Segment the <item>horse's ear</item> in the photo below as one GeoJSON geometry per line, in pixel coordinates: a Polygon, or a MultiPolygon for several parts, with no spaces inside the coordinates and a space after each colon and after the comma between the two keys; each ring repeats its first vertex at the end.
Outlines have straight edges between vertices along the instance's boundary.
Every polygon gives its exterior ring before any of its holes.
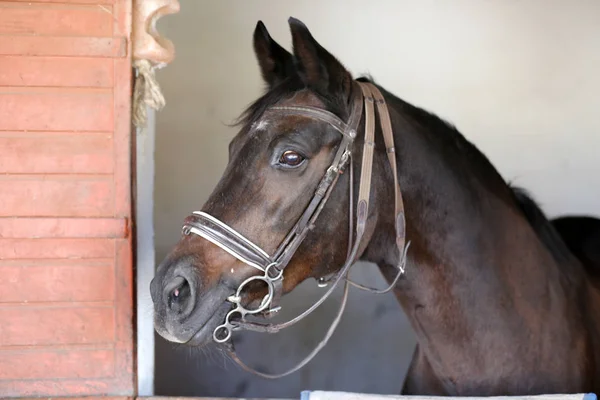
{"type": "Polygon", "coordinates": [[[265,26],[262,21],[258,21],[253,36],[253,44],[255,53],[258,61],[262,76],[265,81],[271,88],[285,79],[293,73],[295,68],[292,54],[291,54],[272,39],[265,26]]]}
{"type": "Polygon", "coordinates": [[[336,58],[319,44],[314,38],[304,23],[297,19],[290,17],[288,21],[290,26],[293,43],[294,54],[298,61],[297,70],[305,84],[323,94],[332,94],[342,96],[347,100],[349,99],[352,87],[352,77],[350,73],[336,58]]]}

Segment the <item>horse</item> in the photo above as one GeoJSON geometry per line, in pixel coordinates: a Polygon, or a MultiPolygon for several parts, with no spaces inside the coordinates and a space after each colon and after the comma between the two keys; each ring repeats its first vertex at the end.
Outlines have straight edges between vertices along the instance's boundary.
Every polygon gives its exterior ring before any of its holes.
{"type": "MultiPolygon", "coordinates": [[[[402,389],[402,394],[474,396],[591,392],[600,390],[600,294],[579,260],[571,252],[542,213],[529,213],[522,196],[507,184],[489,160],[450,123],[397,97],[367,76],[353,77],[343,64],[315,39],[304,22],[289,18],[294,52],[289,52],[273,39],[260,20],[253,33],[253,49],[266,87],[264,93],[249,106],[234,123],[240,129],[230,143],[228,165],[205,205],[182,221],[182,236],[158,267],[150,285],[156,331],[168,341],[199,347],[214,342],[229,352],[241,366],[251,371],[234,353],[233,333],[244,330],[274,333],[304,318],[327,297],[340,281],[345,285],[341,308],[322,342],[299,367],[325,345],[341,316],[349,286],[380,293],[392,290],[416,335],[418,343],[402,389]],[[286,323],[268,323],[280,308],[280,298],[309,278],[329,288],[310,309],[286,323]],[[389,284],[388,288],[369,288],[348,279],[347,271],[358,259],[376,264],[389,284]]],[[[254,371],[262,377],[279,377],[263,371],[254,371]]]]}

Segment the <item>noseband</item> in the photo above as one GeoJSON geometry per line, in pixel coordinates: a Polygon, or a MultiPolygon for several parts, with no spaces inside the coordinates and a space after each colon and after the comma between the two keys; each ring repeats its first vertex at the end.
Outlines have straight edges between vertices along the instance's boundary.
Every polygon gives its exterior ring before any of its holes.
{"type": "Polygon", "coordinates": [[[392,289],[404,271],[406,257],[404,208],[397,173],[393,133],[388,109],[384,99],[377,87],[370,83],[355,82],[352,111],[347,123],[326,110],[307,106],[275,106],[266,110],[264,115],[295,115],[324,121],[343,135],[331,164],[320,181],[313,197],[299,219],[272,256],[226,224],[205,212],[197,211],[187,218],[183,228],[184,235],[196,234],[216,245],[242,262],[258,270],[259,274],[247,278],[227,300],[232,303],[233,308],[226,316],[224,323],[213,331],[213,341],[227,345],[234,361],[246,370],[266,378],[279,378],[295,372],[311,360],[325,345],[332,335],[340,320],[346,304],[349,284],[376,293],[385,293],[392,289]],[[307,310],[290,321],[278,324],[266,324],[247,321],[246,315],[258,315],[269,318],[280,309],[279,304],[283,289],[284,270],[295,253],[316,222],[340,176],[349,165],[349,226],[348,253],[345,263],[332,279],[319,278],[320,286],[333,282],[325,294],[307,310]],[[374,148],[375,122],[374,104],[376,104],[389,162],[393,175],[395,195],[395,217],[396,243],[399,253],[398,273],[392,283],[385,289],[379,290],[360,285],[349,280],[348,274],[356,259],[368,216],[374,148]],[[328,298],[343,277],[345,281],[344,293],[340,308],[325,337],[313,351],[298,365],[282,374],[272,375],[257,371],[245,365],[236,355],[231,338],[233,331],[243,329],[271,333],[277,332],[298,322],[308,315],[328,298]],[[356,217],[356,231],[353,239],[353,180],[352,149],[363,111],[363,104],[365,116],[365,133],[356,217]],[[255,304],[243,306],[242,301],[243,289],[253,282],[263,282],[267,287],[267,293],[264,298],[255,304]]]}

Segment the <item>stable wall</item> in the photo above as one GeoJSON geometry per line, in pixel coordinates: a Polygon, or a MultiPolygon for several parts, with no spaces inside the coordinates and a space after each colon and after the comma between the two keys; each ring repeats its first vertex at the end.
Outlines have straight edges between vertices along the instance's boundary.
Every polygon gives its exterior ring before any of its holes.
{"type": "MultiPolygon", "coordinates": [[[[451,122],[489,157],[505,178],[530,190],[550,216],[568,213],[591,213],[600,216],[600,96],[600,23],[600,2],[594,0],[564,1],[555,0],[501,1],[459,0],[451,2],[382,0],[369,2],[341,0],[267,1],[242,2],[231,0],[205,2],[184,0],[180,14],[161,20],[160,30],[176,44],[176,61],[157,74],[167,100],[167,107],[157,115],[155,212],[157,261],[161,260],[179,237],[182,221],[191,211],[199,209],[212,191],[227,163],[227,146],[236,131],[226,126],[261,92],[263,86],[252,49],[252,33],[258,19],[263,20],[273,37],[288,49],[292,48],[287,19],[291,15],[304,21],[318,41],[340,59],[355,74],[370,73],[377,82],[409,102],[432,111],[451,122]]],[[[415,341],[412,333],[393,296],[376,296],[352,291],[347,313],[331,344],[310,364],[292,376],[276,381],[266,381],[247,375],[214,351],[196,352],[157,340],[156,394],[295,397],[303,388],[389,393],[399,392],[415,341]]],[[[330,301],[306,324],[274,337],[243,333],[240,352],[254,365],[284,369],[309,352],[327,328],[338,302],[330,301]]],[[[310,305],[319,291],[308,284],[298,289],[284,304],[288,316],[310,305]]],[[[382,283],[375,270],[366,266],[357,275],[374,283],[382,283]]]]}
{"type": "Polygon", "coordinates": [[[0,398],[34,396],[135,395],[131,219],[131,139],[130,118],[132,74],[130,56],[131,0],[56,0],[42,2],[0,1],[0,398]]]}

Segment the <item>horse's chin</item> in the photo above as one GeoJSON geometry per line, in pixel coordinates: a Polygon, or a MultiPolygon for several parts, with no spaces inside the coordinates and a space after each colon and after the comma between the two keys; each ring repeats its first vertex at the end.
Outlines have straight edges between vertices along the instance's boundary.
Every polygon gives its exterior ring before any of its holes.
{"type": "Polygon", "coordinates": [[[231,308],[231,304],[225,303],[219,307],[205,324],[200,327],[200,328],[185,345],[196,347],[203,347],[209,344],[214,341],[213,337],[213,333],[218,326],[224,323],[227,314],[231,308]]]}

